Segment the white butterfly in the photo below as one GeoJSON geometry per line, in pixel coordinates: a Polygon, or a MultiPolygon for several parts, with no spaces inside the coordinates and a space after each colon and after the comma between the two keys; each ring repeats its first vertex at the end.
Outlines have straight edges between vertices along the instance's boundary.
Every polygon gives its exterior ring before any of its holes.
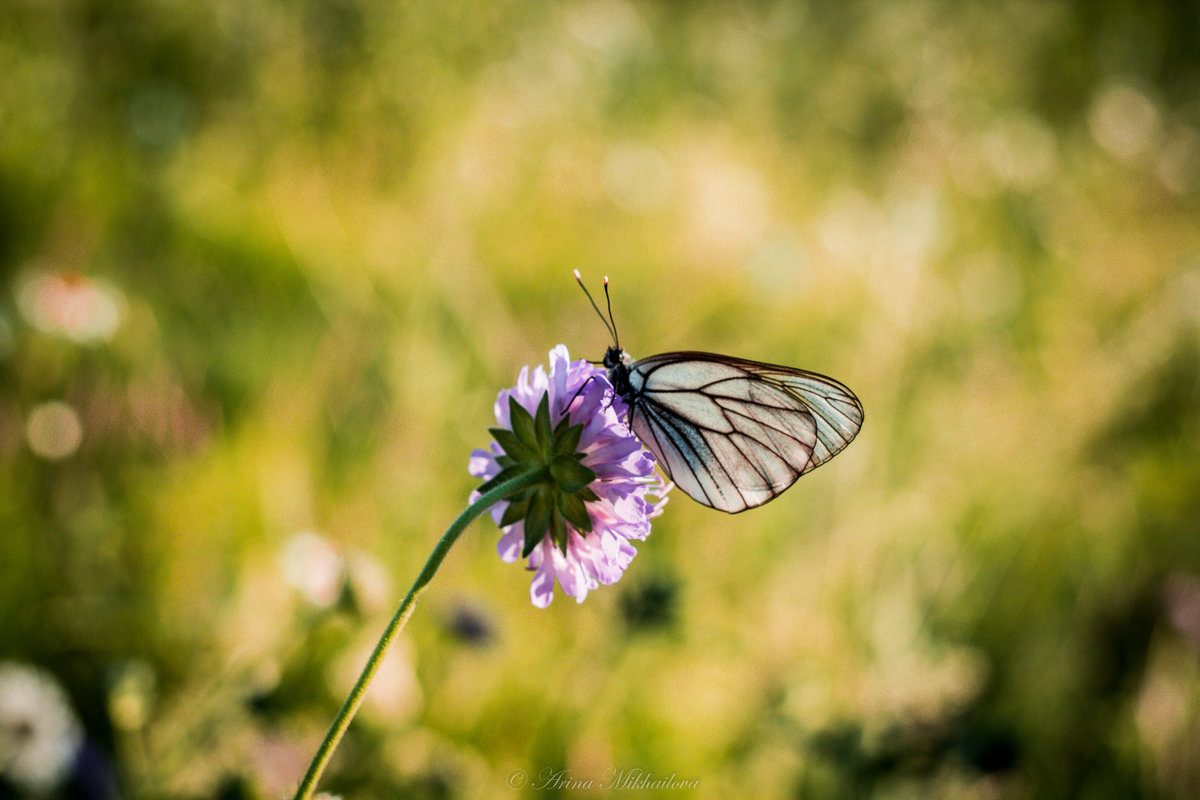
{"type": "Polygon", "coordinates": [[[620,347],[609,303],[609,319],[604,321],[614,339],[602,362],[616,393],[629,405],[628,427],[652,453],[675,485],[698,502],[732,514],[767,503],[792,485],[799,477],[826,462],[849,444],[860,430],[864,417],[862,405],[848,388],[831,378],[808,371],[709,353],[685,351],[660,354],[635,361],[620,347]]]}

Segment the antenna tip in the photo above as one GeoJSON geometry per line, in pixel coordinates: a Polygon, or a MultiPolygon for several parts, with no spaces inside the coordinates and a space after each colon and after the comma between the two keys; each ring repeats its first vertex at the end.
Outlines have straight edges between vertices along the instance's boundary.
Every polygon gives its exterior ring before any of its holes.
{"type": "Polygon", "coordinates": [[[574,269],[573,271],[575,279],[578,281],[581,281],[581,275],[579,270],[578,269],[574,269]]]}
{"type": "Polygon", "coordinates": [[[603,281],[605,283],[603,284],[607,286],[608,282],[608,277],[609,276],[605,275],[603,281]]]}

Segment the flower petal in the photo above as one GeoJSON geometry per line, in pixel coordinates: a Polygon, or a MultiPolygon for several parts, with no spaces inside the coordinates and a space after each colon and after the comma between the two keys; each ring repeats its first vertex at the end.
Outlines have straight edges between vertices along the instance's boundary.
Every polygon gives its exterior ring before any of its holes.
{"type": "Polygon", "coordinates": [[[508,527],[498,542],[497,551],[502,560],[509,563],[519,560],[524,540],[524,525],[519,522],[508,527]]]}
{"type": "Polygon", "coordinates": [[[471,452],[468,467],[469,474],[475,477],[490,478],[500,471],[496,463],[494,454],[489,450],[476,449],[471,452]]]}
{"type": "Polygon", "coordinates": [[[539,608],[547,608],[553,599],[554,575],[551,559],[543,559],[535,574],[530,586],[530,593],[532,604],[539,608]]]}

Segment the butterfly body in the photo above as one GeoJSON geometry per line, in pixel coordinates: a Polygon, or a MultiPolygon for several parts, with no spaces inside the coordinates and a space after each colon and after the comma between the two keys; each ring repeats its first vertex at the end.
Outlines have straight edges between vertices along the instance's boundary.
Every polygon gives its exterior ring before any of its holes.
{"type": "Polygon", "coordinates": [[[764,504],[793,484],[799,477],[830,459],[852,441],[863,421],[862,406],[850,390],[831,378],[802,370],[709,353],[690,351],[666,353],[635,361],[621,348],[609,347],[602,362],[615,391],[629,406],[627,425],[655,456],[675,485],[698,502],[732,514],[764,504]]]}
{"type": "Polygon", "coordinates": [[[633,360],[626,351],[617,347],[609,347],[606,351],[602,363],[608,371],[609,380],[618,396],[625,400],[628,404],[632,405],[631,399],[634,395],[634,391],[630,382],[630,377],[633,360]]]}

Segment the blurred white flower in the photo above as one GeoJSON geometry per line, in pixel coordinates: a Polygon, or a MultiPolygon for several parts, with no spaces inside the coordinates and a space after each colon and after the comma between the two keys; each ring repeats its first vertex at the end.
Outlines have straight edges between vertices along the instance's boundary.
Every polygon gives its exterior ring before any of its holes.
{"type": "MultiPolygon", "coordinates": [[[[1148,775],[1155,777],[1162,797],[1194,797],[1200,784],[1200,708],[1195,701],[1200,680],[1200,667],[1195,657],[1195,639],[1184,647],[1178,640],[1157,638],[1148,654],[1141,685],[1135,697],[1132,709],[1140,746],[1144,754],[1148,775]]],[[[1197,588],[1194,577],[1176,574],[1167,577],[1167,604],[1173,603],[1172,593],[1182,587],[1184,593],[1194,593],[1197,588]]]]}
{"type": "Polygon", "coordinates": [[[267,733],[248,746],[249,765],[253,778],[252,782],[260,792],[254,796],[282,798],[292,796],[298,777],[303,774],[310,755],[310,744],[274,733],[267,733]]]}
{"type": "Polygon", "coordinates": [[[83,433],[82,423],[78,414],[73,407],[61,401],[49,401],[36,406],[31,410],[26,423],[26,437],[31,450],[37,455],[48,460],[61,460],[73,454],[81,444],[83,433]]]}
{"type": "Polygon", "coordinates": [[[1156,144],[1159,134],[1160,114],[1156,105],[1145,93],[1128,84],[1115,84],[1104,89],[1094,101],[1089,111],[1088,122],[1093,138],[1105,151],[1122,160],[1131,161],[1149,151],[1156,144]]]}
{"type": "Polygon", "coordinates": [[[326,609],[337,601],[343,588],[345,577],[345,564],[339,551],[329,539],[313,531],[303,531],[288,538],[283,547],[280,557],[281,568],[286,582],[301,593],[312,605],[326,609]]]}
{"type": "Polygon", "coordinates": [[[64,336],[76,342],[85,344],[110,339],[118,326],[121,314],[121,295],[111,284],[71,271],[63,270],[54,272],[40,272],[27,277],[17,289],[17,303],[22,314],[31,325],[40,330],[64,336]]]}
{"type": "Polygon", "coordinates": [[[365,613],[375,612],[390,607],[395,599],[392,594],[392,584],[390,575],[382,563],[373,554],[360,550],[351,550],[344,557],[346,579],[349,584],[358,607],[365,613]]]}
{"type": "Polygon", "coordinates": [[[344,551],[334,542],[315,531],[303,531],[288,538],[280,552],[280,565],[286,582],[298,591],[308,602],[319,608],[327,608],[340,601],[347,590],[356,608],[365,613],[376,612],[390,605],[392,588],[390,577],[386,569],[372,554],[359,550],[344,551]]]}
{"type": "Polygon", "coordinates": [[[923,724],[933,723],[966,706],[985,687],[991,667],[983,653],[971,647],[938,641],[930,636],[912,586],[905,584],[890,592],[880,594],[872,630],[871,647],[876,659],[861,690],[861,696],[869,710],[868,715],[923,724]]]}
{"type": "MultiPolygon", "coordinates": [[[[406,637],[401,636],[395,640],[375,675],[364,698],[360,715],[391,726],[400,726],[418,713],[423,701],[423,693],[416,673],[414,648],[406,637]]],[[[376,644],[373,636],[368,636],[347,648],[331,665],[327,679],[333,694],[343,696],[349,693],[376,644]]]]}
{"type": "Polygon", "coordinates": [[[84,741],[83,731],[65,692],[55,679],[45,671],[30,665],[13,662],[0,662],[0,772],[21,790],[34,795],[48,794],[56,789],[70,774],[84,741]]]}

